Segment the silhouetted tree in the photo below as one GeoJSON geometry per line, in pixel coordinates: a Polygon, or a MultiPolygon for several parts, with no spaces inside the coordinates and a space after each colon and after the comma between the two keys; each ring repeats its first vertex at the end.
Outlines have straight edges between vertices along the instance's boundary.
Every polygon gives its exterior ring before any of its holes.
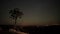
{"type": "Polygon", "coordinates": [[[20,20],[23,14],[23,12],[19,11],[19,8],[15,8],[12,10],[10,10],[9,14],[11,14],[11,16],[9,16],[15,20],[15,26],[17,22],[17,18],[20,18],[20,20]]]}

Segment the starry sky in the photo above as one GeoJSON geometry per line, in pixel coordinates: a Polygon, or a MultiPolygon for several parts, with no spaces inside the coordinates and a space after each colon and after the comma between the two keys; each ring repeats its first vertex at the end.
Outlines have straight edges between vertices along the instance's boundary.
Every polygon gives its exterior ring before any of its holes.
{"type": "Polygon", "coordinates": [[[58,12],[60,7],[59,6],[59,1],[57,0],[0,0],[0,24],[14,24],[14,19],[13,21],[10,17],[9,19],[10,14],[9,16],[9,10],[11,9],[18,8],[22,10],[24,14],[22,17],[22,19],[17,19],[17,24],[22,25],[45,25],[49,24],[47,25],[56,24],[60,24],[58,23],[59,19],[59,12],[58,12]]]}

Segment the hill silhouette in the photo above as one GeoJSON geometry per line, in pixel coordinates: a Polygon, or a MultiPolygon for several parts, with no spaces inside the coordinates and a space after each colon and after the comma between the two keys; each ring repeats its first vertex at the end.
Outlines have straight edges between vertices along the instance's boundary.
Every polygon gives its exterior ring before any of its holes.
{"type": "MultiPolygon", "coordinates": [[[[28,32],[31,34],[38,34],[49,33],[47,34],[51,33],[49,34],[54,33],[56,33],[54,34],[59,33],[60,29],[60,25],[52,25],[50,26],[38,26],[40,27],[34,26],[27,26],[23,27],[23,31],[22,30],[19,26],[15,26],[18,28],[20,28],[18,29],[22,32],[28,32]]],[[[1,27],[4,31],[8,31],[9,29],[15,27],[13,25],[0,25],[0,29],[1,27]]]]}

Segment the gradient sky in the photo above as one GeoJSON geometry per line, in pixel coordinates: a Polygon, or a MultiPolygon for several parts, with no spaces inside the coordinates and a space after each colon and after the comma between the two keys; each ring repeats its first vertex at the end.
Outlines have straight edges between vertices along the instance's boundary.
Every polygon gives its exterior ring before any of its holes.
{"type": "Polygon", "coordinates": [[[58,11],[59,7],[58,9],[59,5],[59,4],[58,0],[0,0],[0,24],[13,24],[14,20],[13,22],[12,19],[9,18],[10,14],[9,16],[9,11],[8,10],[16,8],[22,9],[22,10],[24,14],[20,22],[20,19],[16,20],[18,21],[18,24],[27,25],[39,25],[50,24],[59,23],[57,22],[59,18],[58,17],[58,13],[59,15],[58,11]]]}

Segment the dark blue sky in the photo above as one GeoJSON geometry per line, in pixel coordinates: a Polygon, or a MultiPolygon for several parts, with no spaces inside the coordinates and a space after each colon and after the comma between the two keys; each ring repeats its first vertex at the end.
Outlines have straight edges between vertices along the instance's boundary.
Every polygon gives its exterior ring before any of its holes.
{"type": "MultiPolygon", "coordinates": [[[[53,22],[54,23],[58,21],[58,11],[59,7],[58,9],[59,5],[59,1],[57,0],[0,0],[0,4],[1,2],[0,7],[0,16],[1,14],[0,22],[2,22],[2,25],[4,20],[5,23],[4,24],[7,23],[11,24],[10,20],[12,20],[8,18],[9,16],[9,11],[8,10],[16,8],[22,9],[22,10],[24,14],[24,15],[21,20],[21,22],[19,19],[17,20],[19,24],[20,22],[24,25],[39,25],[46,24],[50,24],[53,22]],[[23,21],[22,22],[22,20],[23,20],[23,21]],[[51,22],[51,23],[50,23],[50,22],[51,22]]],[[[14,22],[14,21],[13,20],[13,22],[14,22]]]]}

